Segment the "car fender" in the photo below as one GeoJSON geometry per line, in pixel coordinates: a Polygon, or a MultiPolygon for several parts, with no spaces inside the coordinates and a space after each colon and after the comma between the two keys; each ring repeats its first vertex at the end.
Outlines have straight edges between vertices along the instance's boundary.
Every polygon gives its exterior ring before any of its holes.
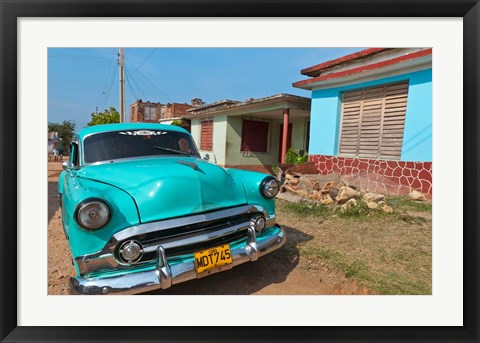
{"type": "Polygon", "coordinates": [[[260,186],[263,180],[267,177],[271,177],[270,174],[261,173],[257,172],[242,170],[231,168],[226,168],[227,172],[233,177],[239,180],[243,183],[248,203],[261,205],[270,214],[275,214],[275,203],[274,199],[268,199],[263,196],[260,191],[260,186]]]}
{"type": "Polygon", "coordinates": [[[119,188],[92,180],[77,178],[79,177],[67,177],[62,195],[62,219],[65,232],[68,237],[71,252],[74,258],[78,256],[93,253],[102,249],[115,233],[131,226],[140,224],[137,206],[131,196],[127,193],[119,188]],[[76,211],[80,204],[89,199],[99,199],[105,202],[109,208],[110,214],[110,221],[103,227],[96,230],[89,230],[85,229],[79,225],[76,219],[76,211]]]}

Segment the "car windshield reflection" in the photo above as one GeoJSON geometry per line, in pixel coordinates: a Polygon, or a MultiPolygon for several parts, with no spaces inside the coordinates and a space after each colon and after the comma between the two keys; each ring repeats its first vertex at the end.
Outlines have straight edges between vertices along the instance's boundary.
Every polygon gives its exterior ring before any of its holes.
{"type": "Polygon", "coordinates": [[[198,151],[190,135],[182,132],[163,130],[129,130],[125,131],[116,131],[96,134],[86,137],[84,141],[84,159],[85,163],[93,163],[120,159],[151,156],[180,155],[200,157],[198,151]]]}

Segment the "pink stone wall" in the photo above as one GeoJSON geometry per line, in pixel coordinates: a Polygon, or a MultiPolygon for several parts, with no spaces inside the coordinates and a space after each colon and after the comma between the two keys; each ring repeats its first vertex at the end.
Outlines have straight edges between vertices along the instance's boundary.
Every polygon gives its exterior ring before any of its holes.
{"type": "Polygon", "coordinates": [[[350,158],[321,155],[310,155],[308,160],[315,163],[318,173],[322,175],[335,174],[341,175],[342,179],[361,188],[367,189],[372,192],[380,192],[384,194],[402,195],[409,194],[413,188],[431,196],[432,192],[432,162],[416,162],[396,161],[376,160],[361,158],[350,158]]]}

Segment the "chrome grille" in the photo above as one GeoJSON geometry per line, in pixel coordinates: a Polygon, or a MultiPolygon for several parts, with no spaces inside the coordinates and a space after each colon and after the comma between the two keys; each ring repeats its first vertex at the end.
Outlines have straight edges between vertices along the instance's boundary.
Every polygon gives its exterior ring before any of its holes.
{"type": "MultiPolygon", "coordinates": [[[[141,262],[152,260],[156,258],[156,249],[160,244],[164,247],[167,258],[190,254],[202,250],[224,244],[235,242],[246,238],[251,218],[259,213],[246,213],[239,215],[180,227],[172,228],[167,230],[152,232],[145,234],[129,237],[128,240],[132,239],[137,240],[143,245],[144,251],[144,256],[138,261],[141,262]]],[[[115,255],[118,259],[118,250],[124,241],[120,241],[115,250],[115,255]]]]}
{"type": "Polygon", "coordinates": [[[165,251],[167,257],[173,258],[227,243],[240,242],[246,238],[251,218],[262,213],[267,219],[267,227],[275,223],[275,215],[268,216],[267,212],[259,205],[244,205],[236,207],[213,211],[189,216],[142,224],[130,227],[116,233],[105,246],[102,250],[95,253],[76,257],[75,260],[78,265],[81,275],[108,270],[131,269],[147,265],[157,258],[157,248],[161,245],[165,251]],[[133,239],[140,241],[143,246],[143,258],[134,264],[122,263],[118,256],[118,249],[125,241],[133,239]]]}

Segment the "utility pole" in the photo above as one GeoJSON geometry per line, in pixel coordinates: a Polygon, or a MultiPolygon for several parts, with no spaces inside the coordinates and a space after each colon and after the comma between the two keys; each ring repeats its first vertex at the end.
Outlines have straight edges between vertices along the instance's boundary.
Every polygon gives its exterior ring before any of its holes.
{"type": "Polygon", "coordinates": [[[120,120],[121,124],[126,122],[125,109],[125,89],[124,68],[124,48],[119,48],[119,58],[118,62],[120,66],[119,70],[120,76],[119,75],[120,83],[120,120]]]}

